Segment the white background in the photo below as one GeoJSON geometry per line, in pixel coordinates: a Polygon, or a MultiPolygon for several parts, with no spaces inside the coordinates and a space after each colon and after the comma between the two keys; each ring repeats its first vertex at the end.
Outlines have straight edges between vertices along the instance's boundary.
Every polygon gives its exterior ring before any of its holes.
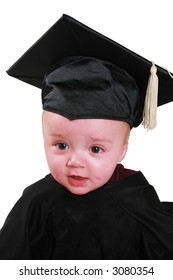
{"type": "MultiPolygon", "coordinates": [[[[32,0],[28,1],[16,0],[6,0],[1,3],[0,12],[0,88],[0,228],[8,213],[21,194],[24,188],[43,177],[49,172],[44,154],[44,149],[42,140],[41,117],[42,112],[40,90],[8,76],[6,71],[39,37],[65,13],[71,16],[121,44],[161,66],[166,67],[173,73],[173,61],[172,10],[171,1],[147,0],[142,1],[136,0],[107,0],[103,1],[99,0],[32,0]]],[[[149,181],[156,189],[161,200],[173,200],[172,160],[173,156],[173,103],[158,108],[158,127],[149,133],[141,127],[133,129],[127,156],[124,162],[126,167],[142,171],[149,181]]]]}

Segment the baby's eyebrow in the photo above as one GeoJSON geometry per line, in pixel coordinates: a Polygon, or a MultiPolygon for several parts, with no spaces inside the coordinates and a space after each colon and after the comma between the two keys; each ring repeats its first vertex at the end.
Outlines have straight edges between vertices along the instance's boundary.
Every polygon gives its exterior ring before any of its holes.
{"type": "Polygon", "coordinates": [[[48,133],[49,136],[59,138],[64,138],[64,135],[59,133],[53,132],[48,133]]]}
{"type": "Polygon", "coordinates": [[[111,143],[113,142],[109,139],[105,138],[91,137],[90,139],[94,142],[104,142],[111,143]]]}

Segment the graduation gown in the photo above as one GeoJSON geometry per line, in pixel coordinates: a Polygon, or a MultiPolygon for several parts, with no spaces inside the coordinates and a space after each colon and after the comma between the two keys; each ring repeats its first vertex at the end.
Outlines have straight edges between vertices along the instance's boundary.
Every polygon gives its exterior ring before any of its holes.
{"type": "Polygon", "coordinates": [[[107,184],[93,191],[81,196],[72,194],[49,175],[25,189],[22,196],[15,205],[8,216],[3,227],[0,232],[0,259],[62,259],[77,259],[81,260],[90,259],[117,259],[121,260],[126,259],[173,259],[173,203],[161,203],[153,187],[147,181],[141,172],[132,173],[129,177],[128,171],[119,165],[118,180],[114,178],[107,184]]]}

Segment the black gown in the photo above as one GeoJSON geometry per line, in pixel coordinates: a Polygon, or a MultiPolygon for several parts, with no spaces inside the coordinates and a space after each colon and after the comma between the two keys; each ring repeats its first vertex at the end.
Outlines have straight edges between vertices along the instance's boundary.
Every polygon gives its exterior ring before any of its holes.
{"type": "Polygon", "coordinates": [[[68,190],[58,183],[49,175],[25,189],[23,194],[9,214],[0,232],[0,259],[6,260],[7,259],[18,260],[27,259],[60,259],[83,260],[88,259],[92,260],[97,259],[133,260],[148,259],[173,259],[173,203],[161,203],[153,187],[147,181],[141,172],[136,173],[112,183],[106,184],[98,189],[81,196],[71,194],[68,190]]]}

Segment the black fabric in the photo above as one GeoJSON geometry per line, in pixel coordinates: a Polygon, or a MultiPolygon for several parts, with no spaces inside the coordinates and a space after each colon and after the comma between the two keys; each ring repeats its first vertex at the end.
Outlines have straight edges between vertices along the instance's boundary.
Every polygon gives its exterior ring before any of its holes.
{"type": "Polygon", "coordinates": [[[140,95],[135,81],[128,73],[111,63],[107,61],[89,57],[77,56],[79,57],[69,57],[58,63],[55,69],[45,76],[42,93],[42,97],[43,109],[49,111],[60,114],[72,120],[77,119],[82,119],[87,118],[119,120],[128,122],[131,127],[136,127],[142,122],[142,109],[140,95]]]}
{"type": "Polygon", "coordinates": [[[47,176],[41,180],[25,189],[24,193],[12,210],[0,232],[0,259],[92,259],[173,259],[173,214],[171,214],[173,208],[173,204],[160,202],[154,189],[149,184],[141,172],[137,173],[115,183],[106,185],[85,195],[81,196],[74,195],[60,185],[51,177],[47,176]]]}

